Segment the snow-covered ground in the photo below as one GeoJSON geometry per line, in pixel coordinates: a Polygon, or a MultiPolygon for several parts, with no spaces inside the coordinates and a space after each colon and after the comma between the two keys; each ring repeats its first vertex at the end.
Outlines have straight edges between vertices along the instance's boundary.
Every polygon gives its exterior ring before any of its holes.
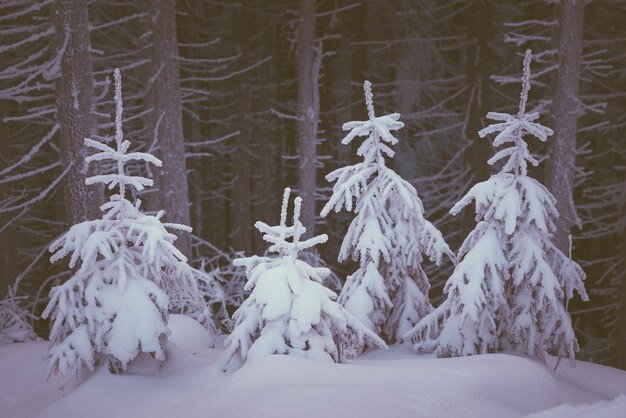
{"type": "Polygon", "coordinates": [[[117,417],[286,417],[521,417],[530,415],[535,418],[576,417],[626,417],[626,372],[581,361],[573,368],[564,360],[556,372],[538,362],[506,354],[481,355],[461,358],[438,359],[428,355],[415,355],[408,346],[394,346],[389,351],[376,350],[344,364],[331,364],[285,356],[271,356],[250,362],[234,373],[222,374],[214,364],[222,350],[207,348],[209,341],[198,324],[188,318],[173,316],[169,324],[173,331],[168,348],[169,360],[161,369],[147,356],[138,358],[126,375],[113,375],[103,368],[88,376],[77,386],[77,379],[66,383],[55,377],[45,384],[47,342],[32,342],[0,346],[0,417],[117,417]]]}

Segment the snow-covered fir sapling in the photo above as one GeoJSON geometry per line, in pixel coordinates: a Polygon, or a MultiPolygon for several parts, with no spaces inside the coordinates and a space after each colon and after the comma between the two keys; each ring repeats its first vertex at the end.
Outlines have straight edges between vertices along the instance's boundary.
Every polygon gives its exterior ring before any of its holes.
{"type": "Polygon", "coordinates": [[[34,317],[27,309],[20,305],[21,299],[17,294],[17,284],[9,287],[7,295],[0,302],[0,345],[38,339],[33,330],[32,325],[34,317]]]}
{"type": "Polygon", "coordinates": [[[559,251],[551,241],[558,213],[555,207],[555,198],[542,184],[527,175],[527,162],[537,167],[538,161],[530,154],[524,135],[531,135],[545,142],[553,131],[536,122],[539,113],[526,113],[526,107],[530,85],[530,71],[531,53],[529,49],[525,54],[522,88],[517,115],[491,112],[486,117],[497,122],[480,131],[479,136],[484,137],[492,133],[498,133],[493,142],[494,148],[508,143],[487,162],[492,165],[501,160],[505,161],[500,171],[489,179],[476,185],[450,210],[454,216],[474,200],[476,207],[476,228],[468,235],[459,252],[460,262],[444,287],[447,298],[443,304],[417,324],[404,338],[413,339],[417,350],[435,350],[439,356],[456,356],[490,352],[509,346],[527,355],[543,359],[547,350],[574,358],[577,343],[565,305],[576,289],[585,301],[587,297],[583,282],[585,275],[579,265],[559,251]]]}
{"type": "Polygon", "coordinates": [[[122,139],[122,100],[120,71],[115,70],[116,131],[114,148],[91,139],[85,139],[86,145],[100,152],[86,158],[87,163],[95,161],[112,161],[115,172],[111,174],[97,175],[86,179],[87,184],[103,183],[110,189],[119,188],[102,207],[103,215],[101,219],[87,221],[74,225],[60,238],[50,245],[52,263],[70,255],[69,267],[74,271],[69,280],[51,290],[49,303],[42,316],[52,318],[50,364],[48,375],[58,373],[67,376],[86,368],[92,371],[96,364],[107,362],[112,372],[124,371],[130,362],[141,352],[149,353],[159,361],[166,360],[165,344],[168,333],[168,308],[199,303],[196,280],[203,274],[188,265],[185,257],[173,244],[177,236],[167,231],[165,227],[190,231],[188,226],[161,223],[162,211],[155,216],[144,215],[140,210],[140,200],[133,204],[127,197],[129,186],[139,190],[153,184],[151,179],[127,174],[125,166],[128,162],[143,161],[160,166],[162,162],[148,153],[128,152],[130,141],[122,139]]]}
{"type": "Polygon", "coordinates": [[[336,294],[322,285],[322,281],[331,273],[327,268],[313,267],[298,258],[299,252],[328,241],[326,235],[319,235],[304,241],[299,241],[306,228],[300,223],[301,198],[296,197],[294,203],[293,226],[286,226],[290,189],[286,188],[283,197],[280,226],[270,226],[260,221],[255,223],[255,227],[264,234],[263,239],[272,244],[268,251],[277,254],[272,257],[261,257],[257,256],[235,259],[232,263],[237,266],[245,266],[248,279],[245,289],[251,290],[251,294],[234,314],[235,328],[225,342],[226,349],[221,362],[224,371],[230,371],[238,368],[246,361],[273,354],[293,355],[306,358],[339,363],[346,353],[340,353],[340,348],[346,345],[348,337],[361,345],[368,343],[385,348],[385,343],[338,303],[334,301],[336,294]]]}
{"type": "Polygon", "coordinates": [[[349,258],[359,262],[359,269],[348,277],[339,298],[340,303],[373,331],[379,334],[384,334],[388,342],[394,342],[433,309],[428,299],[429,281],[422,267],[424,253],[439,266],[444,254],[454,260],[454,256],[438,230],[424,218],[424,208],[414,187],[385,165],[385,157],[394,157],[394,151],[389,147],[399,142],[391,133],[404,127],[398,113],[377,117],[374,112],[371,82],[365,80],[364,89],[369,120],[344,123],[343,129],[350,132],[341,142],[347,146],[355,137],[366,137],[356,153],[363,158],[362,162],[337,169],[326,176],[327,181],[335,182],[332,195],[320,214],[323,218],[333,209],[337,212],[343,209],[356,214],[343,241],[338,259],[341,263],[349,258]]]}

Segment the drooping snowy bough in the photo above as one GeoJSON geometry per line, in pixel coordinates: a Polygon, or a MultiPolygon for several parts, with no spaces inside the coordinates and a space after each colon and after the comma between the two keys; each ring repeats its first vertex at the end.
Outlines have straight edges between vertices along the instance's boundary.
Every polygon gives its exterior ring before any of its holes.
{"type": "Polygon", "coordinates": [[[555,199],[543,185],[527,175],[527,162],[537,167],[538,161],[530,154],[524,135],[531,135],[545,142],[552,130],[536,122],[539,113],[526,113],[526,105],[530,88],[530,69],[531,53],[529,49],[525,54],[522,90],[517,115],[489,112],[487,118],[498,121],[479,132],[481,138],[495,132],[494,147],[507,144],[488,161],[490,166],[504,159],[503,166],[499,173],[473,187],[450,211],[454,216],[474,200],[476,207],[476,227],[465,240],[459,252],[460,262],[443,289],[447,296],[445,302],[404,335],[404,339],[413,339],[417,350],[435,350],[439,356],[457,356],[491,352],[508,346],[526,355],[544,359],[546,351],[574,359],[577,343],[566,306],[576,290],[587,301],[584,283],[585,275],[581,267],[558,249],[551,241],[558,213],[555,207],[555,199]]]}
{"type": "Polygon", "coordinates": [[[57,372],[65,376],[79,372],[84,368],[92,370],[97,363],[107,361],[112,372],[123,371],[140,352],[150,353],[157,360],[166,360],[164,345],[168,334],[167,321],[169,308],[180,310],[182,306],[189,306],[192,311],[202,312],[204,303],[198,297],[197,280],[204,279],[203,274],[189,266],[186,257],[173,245],[177,236],[167,231],[165,227],[190,231],[189,226],[161,223],[162,211],[155,216],[144,215],[139,209],[140,200],[133,204],[126,198],[128,188],[132,187],[139,191],[152,184],[152,179],[126,174],[125,166],[128,162],[143,161],[160,166],[162,162],[150,154],[128,151],[130,142],[122,137],[122,100],[120,71],[115,70],[116,129],[116,148],[85,138],[86,145],[100,151],[86,158],[88,163],[94,161],[113,162],[115,173],[95,176],[86,179],[86,184],[105,183],[109,189],[118,188],[118,193],[112,195],[109,202],[102,205],[103,218],[77,224],[50,246],[51,261],[55,262],[70,255],[69,267],[75,272],[69,280],[51,290],[49,302],[42,316],[52,318],[50,361],[49,375],[57,372]]]}
{"type": "Polygon", "coordinates": [[[221,360],[223,371],[231,371],[237,369],[246,361],[273,354],[291,355],[324,361],[339,362],[342,357],[351,353],[340,353],[340,348],[347,344],[348,338],[361,347],[366,343],[385,348],[385,343],[345,309],[335,301],[336,294],[322,285],[322,281],[331,273],[327,268],[313,267],[298,258],[299,252],[327,241],[327,235],[319,235],[304,241],[299,240],[306,230],[300,221],[301,198],[295,197],[294,207],[293,226],[286,226],[290,189],[286,188],[283,197],[280,226],[270,226],[260,221],[255,223],[255,227],[264,234],[263,239],[272,244],[268,250],[278,255],[274,257],[250,257],[235,259],[232,263],[237,266],[245,266],[248,279],[245,289],[253,291],[234,315],[235,328],[225,342],[226,349],[221,360]]]}
{"type": "Polygon", "coordinates": [[[344,124],[342,129],[351,131],[341,142],[347,146],[355,137],[366,137],[356,153],[363,158],[363,162],[337,169],[326,176],[327,180],[335,183],[331,197],[320,214],[324,218],[332,210],[339,211],[344,208],[349,212],[354,211],[356,215],[350,225],[342,244],[338,259],[341,263],[349,258],[359,262],[359,269],[348,277],[339,298],[340,303],[373,331],[386,337],[388,342],[394,342],[433,309],[428,299],[429,281],[422,267],[423,256],[426,255],[439,266],[444,254],[455,260],[454,255],[438,230],[424,218],[424,208],[415,188],[385,164],[385,157],[393,158],[394,152],[390,147],[399,141],[390,133],[400,129],[405,125],[399,120],[400,115],[396,113],[379,117],[375,116],[370,81],[364,81],[365,98],[369,119],[365,121],[355,121],[344,124]]]}

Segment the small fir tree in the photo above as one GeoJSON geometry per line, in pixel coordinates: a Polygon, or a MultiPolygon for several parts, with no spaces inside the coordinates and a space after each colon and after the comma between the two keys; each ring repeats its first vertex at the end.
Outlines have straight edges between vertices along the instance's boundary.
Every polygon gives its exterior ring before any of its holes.
{"type": "Polygon", "coordinates": [[[487,117],[498,122],[478,132],[481,137],[498,132],[493,145],[511,144],[496,153],[488,162],[490,166],[504,159],[502,170],[488,180],[475,185],[450,211],[454,215],[475,200],[477,225],[464,242],[459,252],[460,262],[444,287],[447,299],[441,306],[422,320],[403,337],[415,340],[417,350],[435,350],[439,356],[456,356],[490,352],[510,346],[526,355],[544,359],[546,350],[574,358],[577,345],[570,318],[565,308],[566,301],[572,298],[575,289],[585,301],[587,297],[583,283],[585,276],[579,265],[559,251],[551,241],[558,213],[555,207],[555,199],[543,185],[527,175],[527,163],[537,166],[538,162],[530,153],[524,136],[529,134],[544,142],[552,134],[552,130],[537,123],[538,113],[525,113],[530,85],[530,71],[531,53],[529,49],[525,54],[522,87],[517,115],[489,112],[487,117]]]}
{"type": "Polygon", "coordinates": [[[115,173],[98,175],[86,179],[87,184],[104,183],[110,189],[119,188],[102,207],[103,218],[77,224],[50,246],[50,251],[56,253],[50,258],[53,263],[68,255],[73,275],[69,280],[51,290],[51,298],[42,316],[52,319],[49,375],[57,372],[65,376],[87,369],[92,370],[96,364],[106,360],[112,372],[123,371],[140,352],[150,353],[156,360],[163,361],[166,357],[164,344],[169,331],[167,327],[168,307],[177,308],[194,305],[192,310],[202,312],[196,281],[203,274],[187,265],[185,256],[173,245],[177,237],[165,228],[192,231],[188,226],[161,223],[162,211],[155,216],[144,215],[139,209],[140,200],[133,204],[127,198],[128,188],[132,187],[139,191],[153,183],[151,179],[127,174],[125,166],[130,161],[143,161],[160,166],[162,162],[150,154],[128,151],[130,142],[122,137],[122,100],[120,71],[115,70],[116,130],[116,149],[90,139],[85,139],[86,145],[100,151],[86,158],[87,163],[95,161],[113,161],[115,173]]]}
{"type": "Polygon", "coordinates": [[[337,212],[344,208],[349,212],[354,211],[356,215],[350,225],[342,244],[338,259],[341,263],[349,258],[359,262],[359,269],[348,277],[339,298],[340,303],[373,331],[385,335],[389,343],[394,341],[432,310],[428,297],[429,284],[428,279],[421,265],[425,254],[438,265],[442,262],[443,253],[455,259],[439,231],[425,219],[423,206],[414,187],[385,165],[385,157],[393,158],[394,152],[390,147],[399,141],[391,134],[405,125],[399,120],[400,115],[396,113],[380,117],[375,116],[370,82],[366,81],[364,85],[365,99],[369,118],[365,121],[355,121],[344,124],[343,129],[351,132],[341,141],[346,146],[355,138],[361,136],[366,137],[356,153],[363,158],[363,162],[337,169],[326,176],[327,180],[335,183],[331,197],[320,214],[323,218],[333,209],[337,212]]]}
{"type": "Polygon", "coordinates": [[[299,252],[327,241],[327,235],[319,235],[304,241],[299,240],[306,230],[300,221],[301,199],[297,196],[294,202],[293,226],[286,226],[288,204],[290,189],[286,188],[283,197],[280,226],[269,226],[262,222],[256,222],[255,227],[264,234],[263,239],[271,244],[269,251],[278,254],[274,257],[262,257],[254,256],[233,260],[235,266],[245,266],[248,280],[244,290],[250,290],[251,294],[234,314],[235,328],[225,342],[226,349],[222,358],[223,371],[230,371],[239,367],[246,361],[273,354],[286,354],[324,361],[339,362],[345,353],[340,356],[340,347],[345,346],[349,337],[362,346],[367,340],[370,344],[385,348],[385,343],[334,300],[337,295],[322,285],[322,281],[331,274],[327,268],[313,267],[298,258],[299,252]]]}
{"type": "Polygon", "coordinates": [[[17,284],[8,288],[8,292],[4,299],[0,300],[0,345],[27,341],[38,339],[32,328],[32,324],[35,317],[19,303],[25,298],[17,296],[17,284]]]}

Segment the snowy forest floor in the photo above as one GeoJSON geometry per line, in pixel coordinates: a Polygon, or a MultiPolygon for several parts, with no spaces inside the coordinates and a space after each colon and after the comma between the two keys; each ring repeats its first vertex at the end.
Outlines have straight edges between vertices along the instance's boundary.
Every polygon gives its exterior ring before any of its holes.
{"type": "Polygon", "coordinates": [[[272,356],[248,363],[234,373],[222,374],[215,365],[222,349],[207,348],[209,342],[198,323],[183,317],[176,317],[169,325],[173,332],[168,348],[169,361],[161,368],[147,356],[138,358],[125,375],[112,375],[103,366],[81,380],[73,379],[66,383],[56,376],[45,382],[47,342],[41,341],[0,346],[0,417],[179,417],[299,417],[526,417],[543,418],[566,417],[624,417],[626,413],[626,371],[579,361],[574,369],[564,360],[556,372],[542,363],[507,354],[482,355],[460,358],[438,359],[430,355],[416,355],[409,345],[395,345],[387,351],[375,350],[345,364],[330,364],[286,356],[272,356]]]}

